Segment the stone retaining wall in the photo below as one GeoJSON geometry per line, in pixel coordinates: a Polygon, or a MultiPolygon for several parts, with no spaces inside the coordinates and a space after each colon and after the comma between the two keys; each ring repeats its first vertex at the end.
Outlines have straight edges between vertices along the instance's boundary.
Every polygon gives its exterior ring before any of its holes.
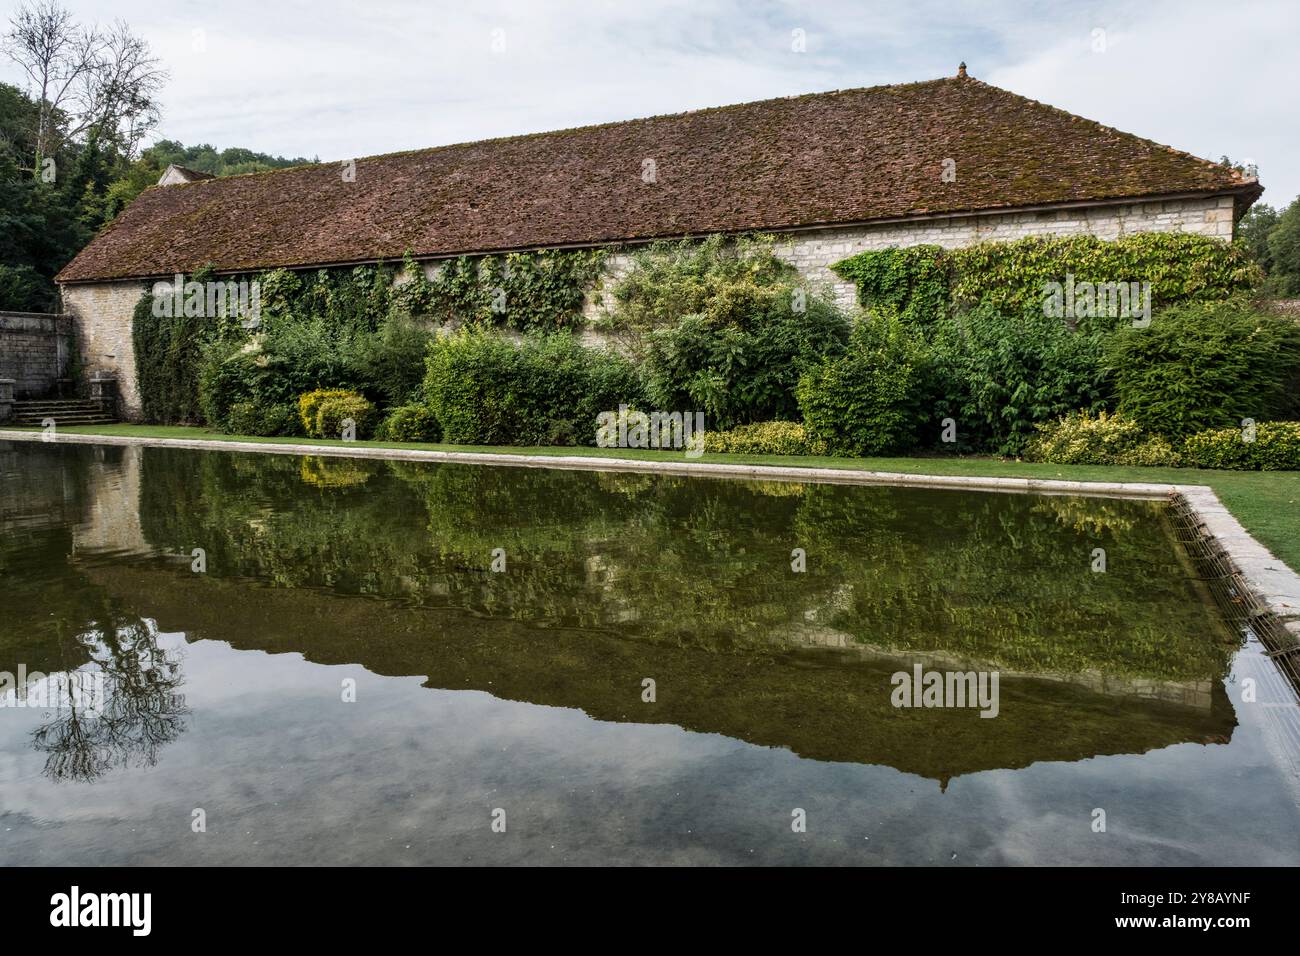
{"type": "Polygon", "coordinates": [[[19,400],[52,396],[57,392],[60,379],[66,379],[69,373],[72,346],[73,326],[71,317],[66,315],[0,312],[0,379],[12,379],[14,397],[19,400]]]}

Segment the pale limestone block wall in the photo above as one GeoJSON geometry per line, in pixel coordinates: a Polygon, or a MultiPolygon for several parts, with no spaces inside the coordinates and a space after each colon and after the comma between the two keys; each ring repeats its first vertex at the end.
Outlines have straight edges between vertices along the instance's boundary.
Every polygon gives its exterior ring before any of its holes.
{"type": "Polygon", "coordinates": [[[122,415],[129,420],[139,419],[142,410],[136,384],[136,366],[132,342],[132,318],[135,307],[146,288],[144,282],[129,281],[70,285],[62,286],[64,311],[75,316],[84,372],[87,380],[99,372],[112,372],[117,377],[122,415]]]}

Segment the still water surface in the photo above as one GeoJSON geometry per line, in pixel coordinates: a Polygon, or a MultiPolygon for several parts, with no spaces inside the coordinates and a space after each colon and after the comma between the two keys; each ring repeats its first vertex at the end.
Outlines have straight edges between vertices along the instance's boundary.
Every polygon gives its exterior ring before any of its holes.
{"type": "Polygon", "coordinates": [[[98,716],[77,708],[0,707],[0,864],[832,863],[837,864],[1300,864],[1295,697],[1254,643],[1230,627],[1203,590],[1156,502],[91,446],[0,443],[0,671],[103,674],[107,700],[98,716]],[[999,671],[999,710],[894,708],[892,674],[923,669],[999,671]],[[1258,702],[1242,702],[1243,678],[1258,681],[1258,702]],[[806,572],[791,571],[794,548],[806,552],[806,572]],[[806,833],[791,829],[796,807],[806,815],[806,833]],[[1106,572],[1093,572],[1096,548],[1105,549],[1106,572]]]}

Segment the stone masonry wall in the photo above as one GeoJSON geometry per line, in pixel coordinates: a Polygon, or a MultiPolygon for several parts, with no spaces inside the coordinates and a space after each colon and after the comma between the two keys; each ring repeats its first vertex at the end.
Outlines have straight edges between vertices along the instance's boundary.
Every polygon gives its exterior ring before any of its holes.
{"type": "MultiPolygon", "coordinates": [[[[817,286],[825,288],[841,306],[850,307],[856,302],[854,286],[835,275],[829,267],[840,260],[864,251],[924,244],[956,248],[982,241],[1008,241],[1034,236],[1092,234],[1109,241],[1134,232],[1175,232],[1215,236],[1230,242],[1234,234],[1234,201],[1230,196],[1034,212],[1008,212],[799,232],[786,235],[776,252],[795,266],[817,286]]],[[[583,315],[590,319],[598,316],[608,303],[608,289],[631,265],[628,255],[619,253],[610,257],[604,284],[590,295],[583,315]]]]}
{"type": "Polygon", "coordinates": [[[135,307],[146,287],[142,282],[129,281],[86,284],[64,285],[62,291],[65,311],[71,314],[76,322],[83,369],[88,380],[98,372],[111,372],[117,376],[121,414],[128,420],[138,419],[142,413],[136,382],[136,373],[132,339],[132,318],[135,307]]]}
{"type": "MultiPolygon", "coordinates": [[[[845,307],[855,304],[855,288],[830,271],[830,265],[855,253],[894,246],[933,244],[953,248],[989,240],[1006,241],[1032,236],[1091,234],[1111,240],[1133,232],[1177,232],[1214,236],[1230,242],[1235,232],[1233,197],[1212,197],[1033,212],[1004,212],[799,232],[785,235],[776,252],[803,272],[815,287],[823,288],[845,307]]],[[[65,310],[76,316],[84,366],[88,376],[98,371],[116,372],[124,417],[138,419],[140,411],[131,338],[132,312],[146,285],[141,282],[114,282],[63,286],[65,310]]],[[[630,267],[631,257],[623,248],[610,254],[605,279],[588,294],[584,315],[588,320],[599,317],[608,304],[609,287],[630,267]]],[[[583,338],[594,345],[606,341],[606,337],[587,329],[583,338]]],[[[426,269],[435,269],[438,263],[428,263],[426,269]]]]}
{"type": "Polygon", "coordinates": [[[71,351],[72,321],[68,316],[5,312],[0,312],[0,378],[15,379],[14,394],[17,399],[46,397],[54,394],[58,380],[67,376],[71,351]]]}

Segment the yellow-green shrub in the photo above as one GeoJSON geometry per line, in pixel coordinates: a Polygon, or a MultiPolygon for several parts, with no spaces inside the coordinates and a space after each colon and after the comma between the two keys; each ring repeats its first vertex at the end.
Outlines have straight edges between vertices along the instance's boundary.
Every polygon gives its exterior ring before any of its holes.
{"type": "Polygon", "coordinates": [[[1149,434],[1135,421],[1125,416],[1102,411],[1095,416],[1085,413],[1073,413],[1053,422],[1042,424],[1027,444],[1024,454],[1027,460],[1057,464],[1176,466],[1180,464],[1180,454],[1164,437],[1149,434]]]}
{"type": "Polygon", "coordinates": [[[810,436],[802,424],[785,421],[772,421],[739,426],[727,431],[710,431],[705,433],[704,444],[707,453],[791,455],[827,455],[827,447],[825,442],[810,436]]]}
{"type": "Polygon", "coordinates": [[[349,397],[360,397],[358,393],[345,389],[317,389],[301,395],[298,400],[299,417],[304,431],[309,437],[322,437],[317,430],[318,411],[322,403],[330,399],[349,397]]]}
{"type": "Polygon", "coordinates": [[[1300,422],[1292,421],[1261,422],[1254,427],[1253,436],[1250,430],[1243,428],[1207,430],[1188,437],[1184,443],[1183,455],[1187,464],[1205,468],[1249,470],[1300,470],[1300,422]]]}
{"type": "Polygon", "coordinates": [[[376,410],[374,405],[360,395],[353,394],[344,396],[328,398],[318,406],[314,437],[323,438],[341,438],[346,420],[351,420],[355,426],[355,438],[369,438],[376,418],[376,410]]]}

